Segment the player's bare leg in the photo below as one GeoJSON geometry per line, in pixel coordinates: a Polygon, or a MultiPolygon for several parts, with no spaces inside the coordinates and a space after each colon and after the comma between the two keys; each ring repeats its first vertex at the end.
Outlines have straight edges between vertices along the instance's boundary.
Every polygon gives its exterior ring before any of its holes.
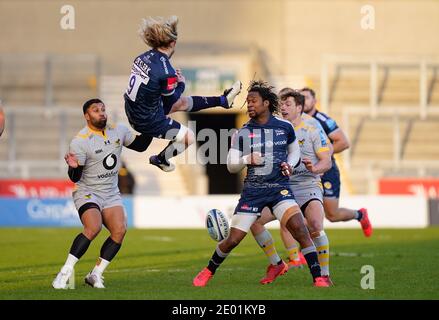
{"type": "Polygon", "coordinates": [[[100,255],[94,268],[85,278],[86,283],[96,288],[104,288],[103,273],[120,249],[127,229],[126,224],[126,220],[122,206],[114,206],[103,210],[102,214],[104,226],[110,231],[110,235],[101,247],[100,255]]]}
{"type": "Polygon", "coordinates": [[[363,208],[356,210],[345,208],[339,208],[339,198],[334,198],[324,197],[324,206],[325,214],[327,219],[332,222],[349,221],[355,219],[359,221],[366,237],[370,237],[373,231],[373,229],[368,216],[367,209],[363,208]]]}
{"type": "Polygon", "coordinates": [[[71,247],[70,252],[64,265],[51,285],[56,289],[66,289],[68,281],[72,274],[75,265],[78,261],[86,252],[91,242],[99,233],[102,227],[102,219],[100,211],[96,208],[89,208],[81,215],[81,221],[85,229],[75,238],[71,247]]]}

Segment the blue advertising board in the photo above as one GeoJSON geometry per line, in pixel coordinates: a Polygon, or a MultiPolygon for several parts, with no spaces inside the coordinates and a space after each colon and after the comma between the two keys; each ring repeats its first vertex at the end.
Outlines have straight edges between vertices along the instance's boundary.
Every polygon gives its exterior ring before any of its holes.
{"type": "MultiPolygon", "coordinates": [[[[81,224],[78,213],[71,198],[0,198],[0,226],[19,227],[23,226],[48,227],[70,227],[81,226],[81,224]]],[[[127,222],[129,227],[133,226],[133,202],[131,197],[124,197],[123,201],[127,218],[127,222]]]]}

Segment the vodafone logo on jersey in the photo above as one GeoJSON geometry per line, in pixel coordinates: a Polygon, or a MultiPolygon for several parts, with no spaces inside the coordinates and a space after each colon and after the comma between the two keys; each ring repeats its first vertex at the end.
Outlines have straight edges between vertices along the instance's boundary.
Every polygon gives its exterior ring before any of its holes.
{"type": "Polygon", "coordinates": [[[74,185],[70,180],[0,180],[0,196],[14,197],[19,198],[52,198],[69,197],[71,196],[74,185]]]}

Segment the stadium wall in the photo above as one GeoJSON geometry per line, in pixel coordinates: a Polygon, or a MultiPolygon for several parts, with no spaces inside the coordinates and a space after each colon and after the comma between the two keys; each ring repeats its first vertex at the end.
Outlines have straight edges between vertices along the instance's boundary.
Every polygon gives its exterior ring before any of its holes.
{"type": "Polygon", "coordinates": [[[235,45],[261,48],[268,54],[270,65],[276,73],[303,75],[319,74],[322,54],[330,53],[371,55],[375,54],[390,55],[396,54],[425,55],[436,54],[439,50],[437,38],[439,31],[439,0],[401,0],[393,1],[371,0],[366,2],[355,0],[296,0],[212,0],[206,1],[192,0],[128,1],[74,0],[67,2],[63,0],[1,0],[0,5],[0,53],[56,53],[60,54],[95,53],[103,57],[103,74],[128,74],[134,56],[146,48],[136,33],[142,17],[177,14],[181,22],[179,26],[179,45],[190,44],[214,44],[225,47],[235,45]],[[59,26],[62,15],[59,10],[67,3],[75,8],[75,30],[64,30],[59,26]],[[364,16],[360,11],[364,5],[372,6],[375,14],[375,28],[371,30],[362,30],[361,21],[364,16]]]}
{"type": "MultiPolygon", "coordinates": [[[[128,226],[138,228],[174,228],[178,229],[191,228],[205,228],[205,215],[211,208],[216,208],[227,214],[230,219],[240,195],[213,195],[211,196],[166,197],[141,196],[124,198],[124,204],[128,220],[128,226]]],[[[0,198],[0,226],[5,227],[79,227],[80,223],[77,212],[71,198],[5,198],[0,198]]],[[[429,209],[438,207],[427,204],[429,199],[419,196],[350,196],[341,199],[341,205],[356,208],[367,206],[373,226],[377,228],[422,228],[430,225],[431,215],[429,209]]],[[[324,225],[328,228],[358,228],[358,222],[354,221],[339,223],[333,223],[326,221],[324,225]]],[[[278,228],[278,222],[272,222],[269,227],[278,228]]]]}

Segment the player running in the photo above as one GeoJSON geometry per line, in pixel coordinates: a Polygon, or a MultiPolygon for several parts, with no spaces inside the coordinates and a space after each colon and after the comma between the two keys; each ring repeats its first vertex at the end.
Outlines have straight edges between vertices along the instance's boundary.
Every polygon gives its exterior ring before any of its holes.
{"type": "Polygon", "coordinates": [[[174,53],[177,41],[177,30],[178,18],[173,16],[166,20],[160,17],[156,19],[150,18],[144,19],[140,34],[144,42],[152,49],[136,57],[133,63],[128,87],[124,95],[126,114],[131,125],[135,130],[149,137],[146,147],[151,143],[153,137],[170,140],[166,148],[158,154],[150,157],[149,162],[166,172],[174,171],[175,165],[168,160],[184,151],[187,147],[195,142],[194,133],[188,128],[167,116],[172,113],[179,111],[193,112],[217,106],[228,109],[232,107],[234,99],[241,91],[241,82],[237,80],[231,88],[224,91],[224,95],[215,97],[182,96],[185,86],[185,79],[180,70],[175,70],[170,63],[170,59],[174,53]]]}
{"type": "MultiPolygon", "coordinates": [[[[304,98],[300,93],[291,89],[282,89],[280,97],[281,104],[280,111],[283,118],[293,124],[295,132],[300,148],[302,162],[294,169],[290,179],[290,186],[295,200],[306,218],[308,230],[317,249],[318,257],[321,268],[322,277],[326,278],[328,283],[332,284],[329,275],[329,240],[323,229],[324,214],[323,205],[323,193],[320,179],[320,175],[331,168],[331,150],[328,138],[317,121],[311,117],[303,114],[304,98]]],[[[283,271],[272,262],[281,260],[274,246],[274,241],[269,231],[265,228],[265,224],[274,220],[275,218],[269,209],[265,207],[260,218],[252,225],[251,230],[257,242],[269,259],[270,263],[266,275],[259,283],[266,284],[273,282],[283,271]]],[[[290,232],[286,228],[281,227],[282,239],[290,254],[289,267],[301,266],[298,254],[298,247],[290,232]],[[295,255],[290,252],[295,250],[295,255]]]]}
{"type": "MultiPolygon", "coordinates": [[[[285,226],[301,245],[313,279],[314,286],[323,287],[330,286],[322,276],[316,250],[299,209],[290,189],[288,176],[292,173],[292,169],[300,160],[300,149],[292,124],[272,115],[278,109],[278,97],[267,83],[260,81],[252,81],[248,90],[247,105],[250,121],[245,124],[233,138],[227,161],[228,170],[232,173],[237,173],[247,166],[247,172],[242,193],[232,219],[229,237],[218,244],[208,264],[193,280],[193,286],[205,286],[228,255],[243,240],[250,228],[260,215],[263,207],[269,207],[280,222],[282,226],[285,226]]],[[[288,267],[283,260],[272,261],[281,272],[286,272],[288,267]]]]}
{"type": "Polygon", "coordinates": [[[107,116],[104,103],[98,99],[93,99],[86,102],[83,106],[83,111],[87,124],[76,136],[71,142],[69,151],[65,156],[69,178],[76,184],[73,193],[73,199],[84,229],[74,240],[66,261],[51,285],[56,289],[66,289],[68,281],[72,274],[74,266],[87,250],[91,242],[99,233],[103,225],[110,231],[110,235],[101,247],[100,256],[94,268],[85,278],[85,282],[95,288],[105,288],[102,274],[119,250],[126,232],[126,222],[122,200],[118,187],[118,173],[121,166],[121,154],[123,146],[140,152],[145,151],[145,135],[134,135],[126,126],[119,124],[115,126],[107,125],[107,116]]]}
{"type": "MultiPolygon", "coordinates": [[[[373,229],[369,219],[367,209],[363,208],[356,210],[339,207],[340,185],[340,173],[334,157],[332,157],[332,165],[331,169],[324,173],[322,177],[322,181],[324,189],[324,199],[323,203],[326,217],[331,222],[347,221],[355,219],[360,222],[364,235],[369,238],[372,235],[373,229]]],[[[349,148],[349,143],[343,131],[332,118],[321,112],[316,109],[316,96],[313,90],[305,87],[299,91],[305,96],[305,103],[304,112],[318,120],[329,138],[333,146],[334,153],[339,153],[349,148]]]]}

